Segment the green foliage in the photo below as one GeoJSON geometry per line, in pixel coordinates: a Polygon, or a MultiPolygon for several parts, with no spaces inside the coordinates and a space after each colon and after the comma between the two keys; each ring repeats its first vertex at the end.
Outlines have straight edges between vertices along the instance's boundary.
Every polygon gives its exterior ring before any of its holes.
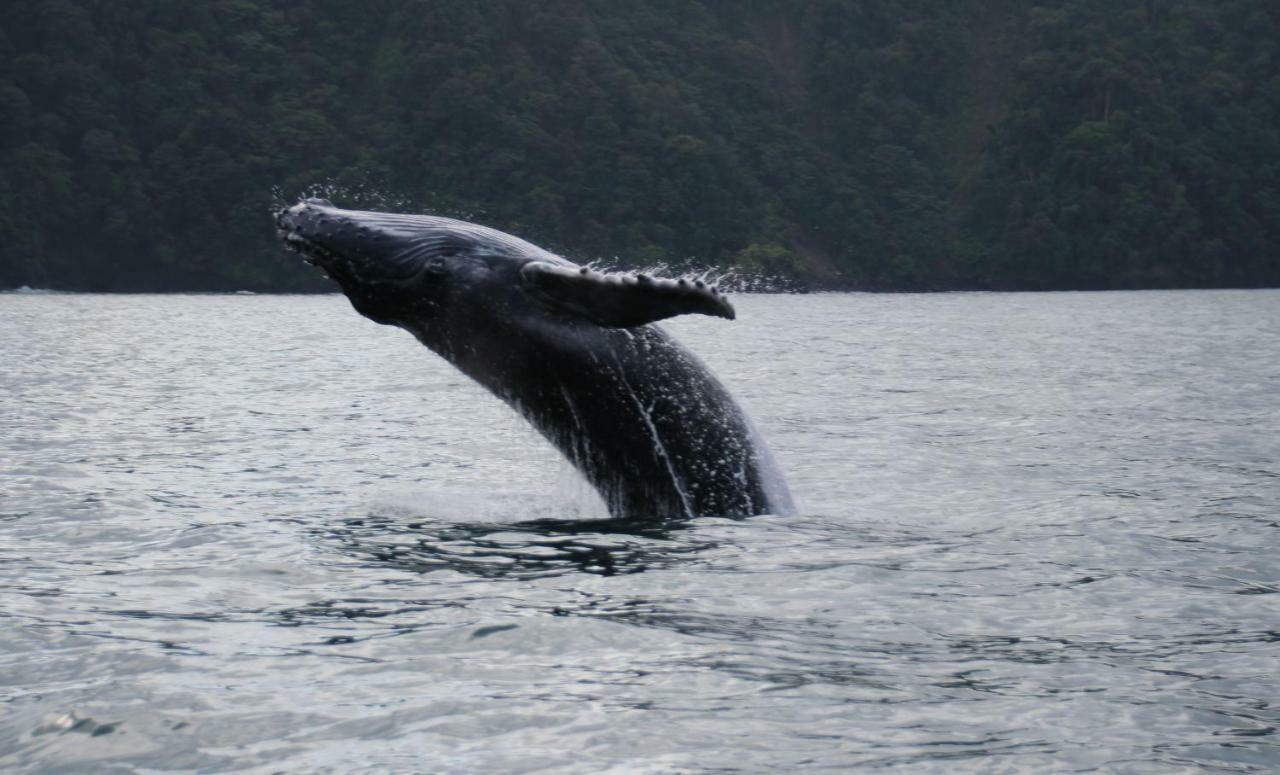
{"type": "Polygon", "coordinates": [[[341,1],[32,0],[8,5],[0,47],[0,284],[86,289],[320,289],[329,287],[279,248],[268,216],[272,208],[318,187],[341,204],[440,212],[513,231],[579,259],[735,265],[824,285],[883,289],[1116,287],[1278,284],[1280,280],[1280,42],[1276,11],[1264,0],[1150,0],[1129,9],[1099,0],[1060,0],[1030,8],[1002,1],[688,0],[529,2],[525,0],[341,1]]]}
{"type": "Polygon", "coordinates": [[[983,180],[963,224],[988,250],[967,280],[983,286],[1022,288],[1095,288],[1280,285],[1280,99],[1280,38],[1274,6],[1252,0],[1213,2],[1148,2],[1125,10],[1102,0],[1071,0],[1030,10],[1026,56],[1020,61],[1009,112],[987,147],[983,180]]]}

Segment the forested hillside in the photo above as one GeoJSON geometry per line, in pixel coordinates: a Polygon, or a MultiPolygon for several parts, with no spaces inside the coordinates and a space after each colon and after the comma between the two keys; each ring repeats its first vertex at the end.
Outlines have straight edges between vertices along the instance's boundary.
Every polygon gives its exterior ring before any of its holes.
{"type": "Polygon", "coordinates": [[[319,186],[338,204],[452,214],[512,231],[579,260],[733,266],[792,277],[811,286],[877,289],[1038,289],[1280,285],[1280,6],[1273,0],[1067,0],[1021,3],[1004,0],[561,0],[290,0],[27,0],[4,3],[0,38],[0,285],[104,290],[328,289],[275,242],[269,209],[319,186]]]}

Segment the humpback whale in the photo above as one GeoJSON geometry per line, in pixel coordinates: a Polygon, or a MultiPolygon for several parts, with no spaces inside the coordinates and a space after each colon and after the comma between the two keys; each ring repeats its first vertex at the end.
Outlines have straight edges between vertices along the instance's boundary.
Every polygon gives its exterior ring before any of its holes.
{"type": "Polygon", "coordinates": [[[627,519],[709,516],[739,517],[792,511],[788,488],[769,451],[743,411],[705,365],[654,322],[688,312],[734,319],[735,309],[716,286],[695,279],[663,279],[642,274],[604,273],[576,264],[514,236],[487,227],[442,217],[347,210],[322,199],[307,199],[276,213],[276,225],[285,244],[336,281],[357,312],[379,323],[400,327],[519,412],[582,473],[601,495],[613,517],[627,519]]]}

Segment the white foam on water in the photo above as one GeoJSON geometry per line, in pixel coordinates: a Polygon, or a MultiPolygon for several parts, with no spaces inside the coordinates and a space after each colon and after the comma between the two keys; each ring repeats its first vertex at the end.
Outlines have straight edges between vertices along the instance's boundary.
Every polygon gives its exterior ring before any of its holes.
{"type": "Polygon", "coordinates": [[[540,492],[517,490],[479,492],[473,489],[458,489],[446,488],[393,492],[377,498],[370,505],[379,513],[400,518],[423,519],[460,524],[475,523],[503,523],[542,519],[582,520],[607,518],[609,514],[603,500],[575,469],[565,462],[559,467],[556,479],[548,491],[540,492]]]}
{"type": "Polygon", "coordinates": [[[0,293],[8,293],[28,295],[53,295],[65,292],[52,289],[40,288],[34,288],[24,285],[13,289],[0,291],[0,293]]]}

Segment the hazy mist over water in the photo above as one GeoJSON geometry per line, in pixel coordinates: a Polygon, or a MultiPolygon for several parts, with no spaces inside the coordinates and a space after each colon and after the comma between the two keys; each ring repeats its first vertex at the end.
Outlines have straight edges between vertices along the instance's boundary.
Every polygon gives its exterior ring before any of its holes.
{"type": "Polygon", "coordinates": [[[801,515],[637,526],[606,521],[598,499],[521,419],[402,332],[362,320],[341,297],[0,295],[0,771],[207,771],[773,771],[864,766],[916,771],[1276,771],[1280,752],[1280,291],[1127,293],[737,296],[737,322],[687,316],[664,325],[710,365],[750,412],[787,472],[801,515]]]}

